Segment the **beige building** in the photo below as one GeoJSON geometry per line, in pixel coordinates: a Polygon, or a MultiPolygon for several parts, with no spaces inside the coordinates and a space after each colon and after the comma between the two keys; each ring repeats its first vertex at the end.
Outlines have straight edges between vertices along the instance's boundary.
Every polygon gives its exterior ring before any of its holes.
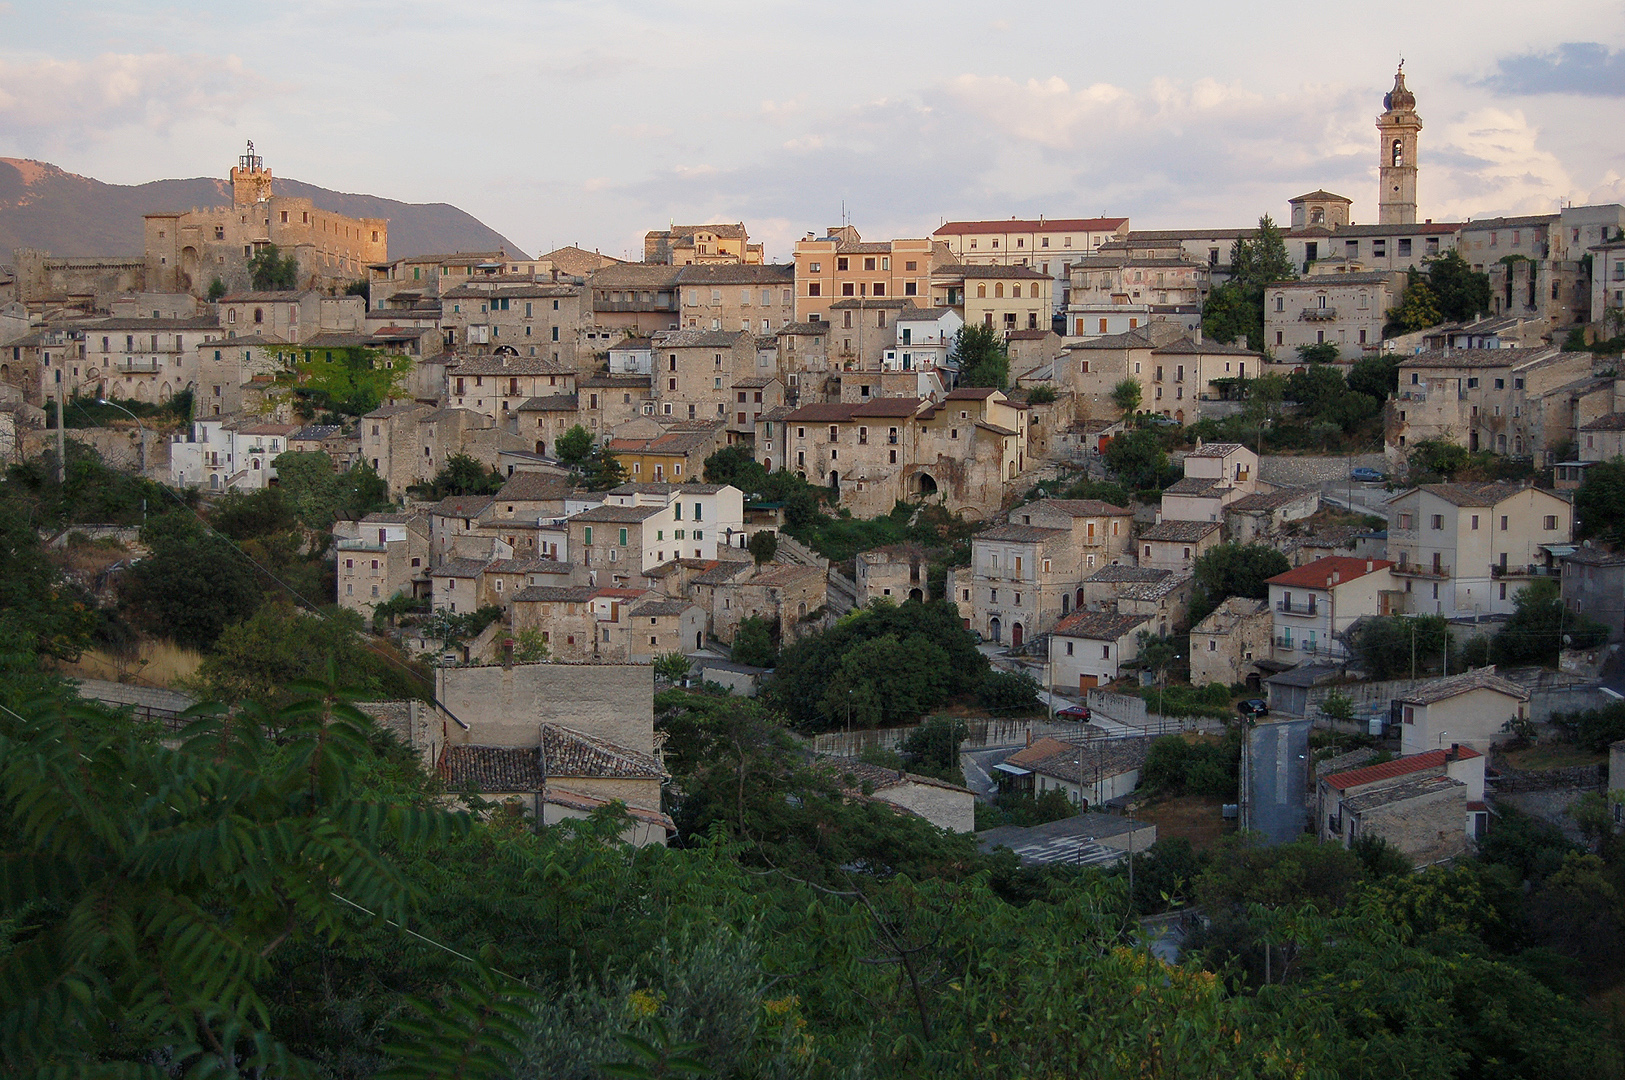
{"type": "Polygon", "coordinates": [[[595,327],[616,330],[624,334],[643,337],[680,328],[680,312],[678,278],[680,269],[663,263],[618,263],[594,272],[588,279],[595,327]]]}
{"type": "Polygon", "coordinates": [[[423,405],[385,405],[362,417],[359,427],[361,457],[387,482],[392,498],[403,497],[408,486],[430,480],[452,456],[463,453],[495,469],[504,450],[523,448],[522,437],[500,427],[488,415],[465,408],[434,409],[423,405]]]}
{"type": "Polygon", "coordinates": [[[1228,686],[1240,683],[1256,686],[1262,673],[1259,663],[1270,659],[1273,624],[1269,601],[1230,596],[1190,631],[1190,681],[1193,686],[1203,686],[1215,683],[1228,686]]]}
{"type": "Polygon", "coordinates": [[[1573,509],[1570,501],[1524,483],[1434,483],[1400,493],[1388,499],[1388,554],[1395,564],[1391,574],[1403,583],[1407,610],[1424,614],[1442,614],[1450,618],[1512,613],[1518,591],[1537,577],[1555,577],[1561,572],[1561,555],[1572,547],[1573,509]]]}
{"type": "Polygon", "coordinates": [[[795,268],[793,264],[773,265],[722,264],[685,266],[676,274],[683,328],[716,331],[745,331],[758,335],[770,334],[795,320],[795,268]]]}
{"type": "Polygon", "coordinates": [[[1215,521],[1164,520],[1142,530],[1136,540],[1139,566],[1170,570],[1181,573],[1192,573],[1195,563],[1206,551],[1222,542],[1222,525],[1215,521]]]}
{"type": "Polygon", "coordinates": [[[271,174],[251,144],[230,173],[234,205],[145,216],[146,289],[204,295],[217,278],[230,290],[249,287],[249,262],[256,252],[271,244],[298,261],[300,288],[330,289],[367,278],[369,265],[387,260],[388,221],[380,218],[354,218],[317,208],[311,199],[273,195],[271,174]]]}
{"type": "Polygon", "coordinates": [[[865,608],[873,601],[883,599],[895,604],[913,600],[927,600],[929,565],[924,548],[915,544],[895,544],[860,552],[855,561],[856,607],[865,608]]]}
{"type": "Polygon", "coordinates": [[[1346,847],[1360,839],[1376,837],[1387,841],[1419,867],[1468,854],[1470,840],[1480,839],[1487,829],[1488,809],[1484,801],[1485,756],[1469,747],[1454,744],[1319,778],[1316,799],[1317,833],[1323,842],[1337,842],[1346,847]]]}
{"type": "Polygon", "coordinates": [[[968,325],[986,326],[1005,334],[1021,331],[1049,329],[1052,321],[1053,281],[1049,275],[1028,267],[1012,266],[949,264],[940,266],[931,276],[931,301],[933,306],[954,308],[968,325]]]}
{"type": "Polygon", "coordinates": [[[511,356],[548,360],[572,370],[594,368],[600,351],[605,359],[611,343],[623,335],[607,332],[600,342],[594,324],[588,288],[577,279],[541,280],[503,278],[475,278],[441,293],[442,323],[447,351],[475,354],[504,353],[511,356]]]}
{"type": "Polygon", "coordinates": [[[1494,664],[1460,674],[1428,681],[1412,691],[1397,698],[1401,711],[1401,744],[1404,755],[1416,754],[1450,745],[1469,746],[1486,755],[1494,744],[1509,739],[1508,721],[1526,716],[1529,691],[1497,674],[1494,664]]]}
{"type": "Polygon", "coordinates": [[[1401,359],[1398,391],[1388,406],[1386,441],[1390,447],[1404,453],[1406,447],[1425,440],[1445,441],[1475,451],[1489,451],[1517,457],[1533,457],[1540,464],[1552,464],[1552,451],[1575,436],[1571,387],[1590,379],[1593,367],[1591,354],[1548,347],[1425,351],[1401,359]]]}
{"type": "Polygon", "coordinates": [[[744,573],[726,573],[730,563],[722,563],[719,571],[700,592],[709,601],[712,633],[724,643],[733,643],[742,619],[758,616],[777,628],[780,644],[790,645],[821,625],[814,619],[827,604],[827,574],[823,567],[773,563],[757,569],[750,563],[744,564],[744,573]]]}
{"type": "Polygon", "coordinates": [[[1347,640],[1347,632],[1359,618],[1390,615],[1396,586],[1389,561],[1330,555],[1268,579],[1269,601],[1274,625],[1273,660],[1286,663],[1351,656],[1347,640]]]}
{"type": "MultiPolygon", "coordinates": [[[[729,441],[737,441],[738,435],[731,425],[736,384],[757,377],[756,335],[743,330],[717,331],[705,329],[686,329],[657,335],[653,343],[654,364],[653,393],[662,417],[723,423],[730,428],[729,441]]],[[[754,438],[754,426],[752,422],[743,434],[754,438]]]]}
{"type": "Polygon", "coordinates": [[[831,321],[831,305],[844,299],[905,300],[918,307],[931,296],[932,273],[939,267],[957,261],[946,244],[928,239],[900,239],[877,243],[864,242],[854,226],[830,227],[821,238],[812,233],[796,243],[794,251],[796,300],[795,321],[802,322],[814,320],[831,321]]]}
{"type": "Polygon", "coordinates": [[[1323,344],[1335,344],[1339,361],[1350,362],[1380,351],[1389,310],[1398,304],[1406,286],[1406,276],[1400,271],[1366,272],[1356,264],[1343,273],[1315,271],[1324,265],[1312,267],[1310,276],[1298,280],[1272,283],[1265,291],[1265,334],[1278,360],[1291,361],[1299,348],[1323,344]]]}
{"type": "Polygon", "coordinates": [[[1321,496],[1318,488],[1284,488],[1269,492],[1256,492],[1227,504],[1223,513],[1229,540],[1238,544],[1268,543],[1281,534],[1289,523],[1306,519],[1314,515],[1320,508],[1321,496]]]}
{"type": "Polygon", "coordinates": [[[1099,612],[1079,612],[1063,620],[1055,628],[1049,640],[1048,675],[1054,687],[1084,691],[1113,682],[1119,677],[1122,665],[1139,658],[1138,634],[1153,630],[1147,616],[1099,612]]]}
{"type": "Polygon", "coordinates": [[[532,399],[573,394],[578,376],[570,365],[547,358],[504,354],[460,355],[446,364],[444,400],[448,407],[473,411],[511,429],[519,407],[532,399]]]}
{"type": "Polygon", "coordinates": [[[703,265],[760,265],[764,262],[763,245],[749,243],[747,230],[742,223],[719,223],[703,225],[672,225],[668,230],[652,230],[646,233],[644,259],[645,263],[678,266],[703,265]]]}
{"type": "Polygon", "coordinates": [[[1158,317],[1180,322],[1184,312],[1199,311],[1209,290],[1210,262],[1191,257],[1177,238],[1138,238],[1133,236],[1102,245],[1098,251],[1071,262],[1066,307],[1068,332],[1081,338],[1117,332],[1123,316],[1131,320],[1131,328],[1158,317]]]}
{"type": "Polygon", "coordinates": [[[1128,236],[1128,219],[1119,217],[995,220],[947,222],[932,233],[932,241],[943,243],[955,258],[965,264],[1017,266],[1033,268],[1052,279],[1051,295],[1058,311],[1068,283],[1068,265],[1111,242],[1128,236]]]}
{"type": "Polygon", "coordinates": [[[854,758],[837,758],[821,763],[832,772],[848,798],[858,798],[891,806],[923,819],[941,829],[959,833],[975,832],[975,794],[967,788],[938,779],[873,765],[854,758]]]}
{"type": "Polygon", "coordinates": [[[1140,411],[1154,413],[1187,424],[1200,416],[1200,401],[1218,399],[1217,382],[1258,377],[1262,370],[1262,357],[1241,347],[1219,344],[1188,333],[1178,324],[1161,319],[1128,332],[1085,340],[1065,346],[1066,359],[1058,361],[1057,382],[1072,389],[1080,419],[1116,419],[1120,412],[1111,397],[1116,386],[1128,379],[1141,386],[1140,411]]]}
{"type": "Polygon", "coordinates": [[[419,597],[427,594],[430,553],[430,526],[428,517],[420,513],[373,513],[358,521],[339,521],[334,524],[333,533],[337,540],[337,601],[340,606],[357,612],[369,620],[376,605],[399,595],[419,597]]]}

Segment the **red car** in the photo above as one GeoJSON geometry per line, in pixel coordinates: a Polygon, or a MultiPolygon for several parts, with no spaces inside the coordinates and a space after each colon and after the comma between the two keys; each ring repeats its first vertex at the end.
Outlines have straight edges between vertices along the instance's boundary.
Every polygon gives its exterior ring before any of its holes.
{"type": "Polygon", "coordinates": [[[1091,710],[1087,706],[1081,705],[1072,705],[1056,711],[1057,718],[1081,722],[1090,720],[1092,716],[1091,710]]]}

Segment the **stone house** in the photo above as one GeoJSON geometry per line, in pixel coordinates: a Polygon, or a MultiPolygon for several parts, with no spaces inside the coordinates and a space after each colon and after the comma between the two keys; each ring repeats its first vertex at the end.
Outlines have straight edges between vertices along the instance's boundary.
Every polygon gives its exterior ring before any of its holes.
{"type": "Polygon", "coordinates": [[[1079,419],[1116,418],[1120,412],[1112,400],[1112,392],[1122,381],[1133,380],[1141,386],[1140,410],[1188,423],[1199,415],[1201,401],[1216,399],[1228,381],[1255,377],[1262,372],[1262,357],[1242,347],[1207,341],[1174,322],[1160,319],[1126,332],[1078,341],[1065,347],[1065,359],[1057,361],[1056,382],[1073,390],[1079,419]]]}
{"type": "Polygon", "coordinates": [[[510,626],[514,634],[527,630],[539,631],[553,661],[561,663],[579,663],[591,661],[597,654],[599,642],[598,620],[591,604],[598,590],[589,584],[530,585],[511,595],[508,602],[510,626]]]}
{"type": "Polygon", "coordinates": [[[98,397],[160,403],[187,389],[195,390],[199,382],[198,347],[225,338],[219,320],[209,315],[172,318],[112,318],[79,323],[84,345],[77,363],[70,366],[69,392],[98,397]]]}
{"type": "Polygon", "coordinates": [[[1280,361],[1294,358],[1298,347],[1332,343],[1337,349],[1338,361],[1349,363],[1380,350],[1388,312],[1398,304],[1408,281],[1403,271],[1365,271],[1361,263],[1335,265],[1346,272],[1327,272],[1335,264],[1321,263],[1311,267],[1310,275],[1299,280],[1270,283],[1265,292],[1265,339],[1280,361]]]}
{"type": "Polygon", "coordinates": [[[1137,658],[1139,653],[1137,635],[1143,630],[1151,630],[1149,616],[1097,612],[1078,612],[1060,622],[1053,631],[1049,644],[1048,674],[1053,687],[1077,688],[1080,692],[1115,681],[1121,672],[1121,665],[1137,658]]]}
{"type": "Polygon", "coordinates": [[[1294,664],[1310,660],[1349,657],[1347,632],[1359,618],[1390,614],[1396,586],[1389,561],[1330,555],[1268,579],[1269,600],[1273,621],[1273,660],[1294,664]]]}
{"type": "Polygon", "coordinates": [[[1589,352],[1563,352],[1555,347],[1429,350],[1404,357],[1400,360],[1399,388],[1387,407],[1385,439],[1389,447],[1403,452],[1408,445],[1427,440],[1446,441],[1473,451],[1491,451],[1517,457],[1534,457],[1539,464],[1551,464],[1551,452],[1575,436],[1569,387],[1592,376],[1593,363],[1589,352]]]}
{"type": "Polygon", "coordinates": [[[535,454],[557,458],[557,441],[575,426],[586,426],[580,423],[579,393],[571,393],[528,398],[521,402],[502,418],[512,424],[515,433],[532,444],[535,454]]]}
{"type": "Polygon", "coordinates": [[[217,317],[208,321],[220,332],[215,336],[231,339],[241,336],[256,337],[298,345],[324,332],[361,333],[364,328],[365,300],[357,296],[333,296],[317,290],[288,292],[270,291],[246,291],[227,294],[216,303],[217,317]]]}
{"type": "Polygon", "coordinates": [[[1570,548],[1573,529],[1573,505],[1567,500],[1522,482],[1428,484],[1388,498],[1388,555],[1396,562],[1391,573],[1402,582],[1408,611],[1450,617],[1512,613],[1518,591],[1535,578],[1556,576],[1561,570],[1560,556],[1570,548]]]}
{"type": "Polygon", "coordinates": [[[764,413],[772,412],[782,407],[785,399],[784,386],[777,376],[769,375],[738,380],[729,387],[735,400],[729,406],[726,425],[730,442],[754,442],[757,425],[764,413]]]}
{"type": "Polygon", "coordinates": [[[719,549],[744,544],[742,495],[737,489],[725,485],[631,484],[612,490],[604,504],[568,518],[570,558],[592,568],[595,580],[608,585],[601,576],[602,572],[621,585],[670,560],[679,558],[714,559],[719,549]]]}
{"type": "Polygon", "coordinates": [[[485,599],[482,595],[483,575],[491,561],[483,558],[450,557],[442,560],[428,571],[433,610],[469,614],[485,604],[485,599]]]}
{"type": "Polygon", "coordinates": [[[860,296],[839,299],[829,304],[830,356],[838,371],[859,374],[866,379],[883,370],[885,353],[895,339],[897,320],[907,311],[915,310],[915,301],[908,299],[889,299],[860,296]]]}
{"type": "Polygon", "coordinates": [[[972,537],[973,624],[988,640],[1018,648],[1055,625],[1070,608],[1074,583],[1081,577],[1078,566],[1080,555],[1070,530],[1009,524],[981,531],[972,537]]]}
{"type": "Polygon", "coordinates": [[[377,605],[398,595],[417,597],[428,593],[427,569],[430,561],[430,524],[427,515],[420,513],[373,513],[358,521],[337,521],[332,530],[336,540],[336,600],[341,607],[356,611],[368,620],[377,605]]]}
{"type": "Polygon", "coordinates": [[[1402,752],[1408,755],[1439,748],[1443,744],[1461,744],[1487,754],[1493,745],[1510,737],[1505,728],[1511,719],[1525,717],[1530,691],[1497,674],[1494,664],[1456,675],[1430,680],[1395,699],[1399,709],[1402,752]]]}
{"type": "Polygon", "coordinates": [[[1164,520],[1142,530],[1136,540],[1139,566],[1191,573],[1196,561],[1209,549],[1222,542],[1222,527],[1217,521],[1164,520]]]}
{"type": "Polygon", "coordinates": [[[647,599],[630,608],[626,618],[625,639],[626,660],[633,663],[652,663],[662,655],[700,650],[704,648],[706,613],[699,605],[686,600],[668,599],[647,599]]]}
{"type": "Polygon", "coordinates": [[[1161,637],[1188,625],[1189,606],[1194,584],[1193,575],[1170,572],[1159,581],[1126,583],[1117,591],[1116,613],[1144,616],[1151,620],[1152,632],[1161,637]]]}
{"type": "Polygon", "coordinates": [[[510,519],[525,520],[553,519],[564,515],[566,499],[571,495],[571,487],[566,477],[542,472],[514,472],[494,496],[493,509],[495,519],[506,520],[510,519]]]}
{"type": "Polygon", "coordinates": [[[959,833],[974,832],[975,794],[967,788],[939,779],[869,764],[856,758],[845,757],[828,759],[820,764],[832,772],[848,798],[858,798],[887,805],[921,818],[941,829],[959,833]]]}
{"type": "Polygon", "coordinates": [[[1244,683],[1255,687],[1262,673],[1259,662],[1270,660],[1273,623],[1269,601],[1240,597],[1229,597],[1190,630],[1190,681],[1195,687],[1215,683],[1225,685],[1244,683]]]}
{"type": "Polygon", "coordinates": [[[784,378],[789,398],[794,401],[812,400],[822,392],[820,388],[830,371],[829,337],[831,328],[826,321],[793,322],[775,332],[777,351],[777,371],[784,378]]]}
{"type": "Polygon", "coordinates": [[[723,425],[715,420],[667,427],[646,418],[618,429],[607,443],[607,448],[619,461],[633,482],[680,482],[704,476],[704,460],[721,447],[725,437],[723,425]],[[642,434],[644,424],[653,430],[649,435],[642,434]]]}
{"type": "Polygon", "coordinates": [[[1467,746],[1453,744],[1447,748],[1427,750],[1385,762],[1320,777],[1316,794],[1316,830],[1321,842],[1336,842],[1345,847],[1364,837],[1381,837],[1407,856],[1419,867],[1469,853],[1469,841],[1481,838],[1487,829],[1488,811],[1484,798],[1485,755],[1467,746]]]}
{"type": "MultiPolygon", "coordinates": [[[[816,626],[806,620],[827,605],[827,574],[822,567],[772,563],[764,566],[745,576],[735,576],[716,583],[708,582],[702,593],[710,598],[711,630],[716,639],[732,644],[739,626],[745,618],[758,617],[777,627],[780,644],[792,644],[816,626]]],[[[720,567],[716,577],[724,577],[720,567]]],[[[746,563],[747,572],[753,565],[746,563]]]]}
{"type": "Polygon", "coordinates": [[[764,257],[763,245],[749,243],[747,230],[742,223],[716,223],[700,225],[672,225],[668,230],[650,230],[644,238],[644,260],[649,264],[680,266],[695,266],[761,265],[764,257]]]}
{"type": "Polygon", "coordinates": [[[577,279],[536,280],[503,276],[473,278],[441,293],[442,324],[447,350],[465,354],[508,353],[513,356],[549,360],[571,371],[591,366],[592,353],[584,349],[586,332],[594,323],[587,287],[577,279]]]}
{"type": "Polygon", "coordinates": [[[962,263],[1032,267],[1052,278],[1051,292],[1058,310],[1063,304],[1062,297],[1069,285],[1069,268],[1072,263],[1105,244],[1128,236],[1128,219],[1120,217],[1025,219],[947,222],[933,232],[931,239],[946,245],[948,251],[962,263]]]}
{"type": "Polygon", "coordinates": [[[597,327],[645,338],[659,332],[679,329],[678,268],[663,264],[633,263],[617,263],[592,272],[586,280],[591,298],[593,323],[597,327]]]}
{"type": "Polygon", "coordinates": [[[1282,532],[1288,523],[1306,519],[1318,511],[1320,506],[1320,491],[1315,488],[1282,488],[1271,492],[1256,492],[1229,503],[1224,509],[1224,519],[1230,542],[1244,544],[1267,542],[1282,532]]]}
{"type": "Polygon", "coordinates": [[[1059,499],[1049,498],[1022,505],[1011,512],[1011,522],[1070,530],[1082,553],[1080,568],[1085,576],[1096,567],[1131,560],[1135,554],[1132,532],[1133,510],[1099,500],[1059,499]]]}
{"type": "Polygon", "coordinates": [[[1591,617],[1609,627],[1611,643],[1625,638],[1625,551],[1610,550],[1585,540],[1570,553],[1562,557],[1561,587],[1564,604],[1568,610],[1591,617]]]}
{"type": "Polygon", "coordinates": [[[635,420],[652,417],[657,412],[650,378],[645,375],[618,375],[599,372],[579,379],[577,396],[578,422],[587,428],[597,441],[603,441],[610,433],[635,420]]]}
{"type": "Polygon", "coordinates": [[[710,631],[713,636],[722,639],[721,627],[726,627],[731,642],[739,622],[750,613],[742,611],[737,585],[757,571],[754,561],[747,558],[738,560],[725,559],[692,568],[682,567],[679,573],[669,574],[666,567],[658,568],[667,580],[663,587],[667,595],[678,597],[685,595],[701,605],[710,614],[710,631]]]}
{"type": "Polygon", "coordinates": [[[916,544],[895,544],[860,552],[855,561],[856,607],[867,607],[871,601],[883,598],[898,604],[911,600],[927,600],[929,566],[924,548],[916,544]]]}
{"type": "Polygon", "coordinates": [[[745,331],[755,334],[769,334],[795,321],[795,267],[791,265],[735,264],[686,265],[676,274],[683,328],[716,331],[745,331]]]}
{"type": "Polygon", "coordinates": [[[384,405],[361,418],[359,429],[361,456],[386,482],[392,498],[404,497],[407,486],[430,481],[451,457],[462,453],[494,469],[505,450],[520,448],[519,436],[500,428],[490,417],[470,409],[456,408],[436,409],[415,405],[384,405]]]}
{"type": "Polygon", "coordinates": [[[745,331],[716,331],[701,329],[685,329],[655,335],[653,389],[660,415],[678,419],[727,422],[733,400],[733,385],[757,376],[755,334],[745,331]]]}
{"type": "Polygon", "coordinates": [[[1076,609],[1098,612],[1116,612],[1118,600],[1130,592],[1144,586],[1156,586],[1186,576],[1171,570],[1127,564],[1109,564],[1095,571],[1084,578],[1076,593],[1076,609]]]}
{"type": "Polygon", "coordinates": [[[1208,291],[1211,271],[1210,263],[1187,254],[1178,239],[1157,234],[1131,234],[1101,245],[1099,249],[1070,263],[1065,313],[1069,327],[1077,337],[1107,335],[1124,315],[1144,321],[1151,318],[1177,319],[1180,313],[1200,309],[1208,291]]]}
{"type": "Polygon", "coordinates": [[[495,500],[488,496],[449,496],[430,506],[428,512],[431,528],[431,557],[436,564],[449,556],[457,537],[472,533],[480,523],[495,515],[495,500]]]}
{"type": "Polygon", "coordinates": [[[459,354],[455,360],[447,365],[444,399],[449,407],[471,410],[507,426],[513,422],[515,411],[529,400],[572,394],[576,388],[576,373],[572,366],[546,358],[518,357],[505,354],[485,355],[459,354]]]}

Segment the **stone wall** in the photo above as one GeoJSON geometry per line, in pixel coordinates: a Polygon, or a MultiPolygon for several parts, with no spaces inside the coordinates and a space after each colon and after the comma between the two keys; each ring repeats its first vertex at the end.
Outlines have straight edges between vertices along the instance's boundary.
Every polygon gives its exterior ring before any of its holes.
{"type": "Polygon", "coordinates": [[[1462,787],[1449,787],[1417,797],[1367,811],[1361,818],[1362,834],[1381,836],[1421,866],[1460,856],[1468,851],[1468,843],[1465,828],[1465,801],[1462,787]]]}
{"type": "MultiPolygon", "coordinates": [[[[1384,471],[1390,466],[1382,453],[1347,456],[1301,456],[1265,455],[1259,459],[1259,478],[1271,484],[1286,487],[1311,486],[1326,482],[1346,480],[1351,467],[1368,467],[1384,471]]],[[[1268,448],[1267,432],[1264,445],[1268,448]]]]}
{"type": "Polygon", "coordinates": [[[653,674],[649,665],[579,665],[547,663],[481,667],[437,668],[437,697],[468,729],[453,726],[448,732],[450,741],[478,745],[507,746],[536,746],[538,725],[553,722],[646,754],[653,754],[653,674]]]}

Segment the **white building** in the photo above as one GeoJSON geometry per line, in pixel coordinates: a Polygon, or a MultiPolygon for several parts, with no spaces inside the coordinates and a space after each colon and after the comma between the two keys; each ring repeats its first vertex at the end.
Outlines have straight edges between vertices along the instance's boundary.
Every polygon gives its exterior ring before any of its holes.
{"type": "Polygon", "coordinates": [[[241,419],[208,419],[194,422],[171,438],[170,481],[176,487],[199,487],[213,491],[236,490],[253,491],[269,486],[276,478],[274,459],[287,449],[287,437],[299,428],[295,425],[242,423],[241,419]]]}
{"type": "Polygon", "coordinates": [[[1137,635],[1143,629],[1149,629],[1150,616],[1101,612],[1080,612],[1060,621],[1050,637],[1049,677],[1053,686],[1086,690],[1115,681],[1120,672],[1120,665],[1138,657],[1137,635]]]}
{"type": "Polygon", "coordinates": [[[1389,614],[1394,584],[1389,561],[1330,555],[1268,579],[1269,599],[1273,622],[1274,660],[1291,663],[1331,657],[1348,657],[1346,633],[1358,618],[1389,614]]]}

